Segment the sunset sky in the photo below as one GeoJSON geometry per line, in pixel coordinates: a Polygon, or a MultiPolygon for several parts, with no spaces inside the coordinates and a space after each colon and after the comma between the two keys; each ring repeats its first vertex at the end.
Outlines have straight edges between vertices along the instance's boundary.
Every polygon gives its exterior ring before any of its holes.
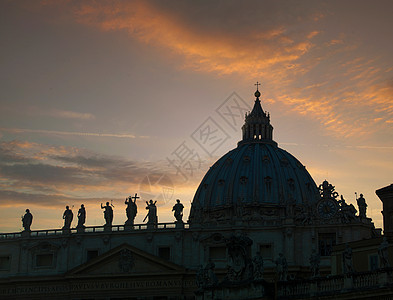
{"type": "Polygon", "coordinates": [[[124,199],[130,195],[139,194],[136,223],[141,223],[146,214],[144,202],[152,198],[158,201],[159,222],[170,222],[174,220],[171,210],[177,198],[184,202],[186,221],[194,193],[204,174],[217,159],[236,146],[240,139],[245,110],[253,106],[255,83],[259,80],[263,108],[270,113],[274,140],[303,163],[318,185],[326,179],[336,187],[336,191],[356,207],[355,193],[363,193],[368,205],[367,212],[378,227],[382,226],[381,203],[374,191],[393,182],[393,1],[145,1],[1,0],[0,7],[0,232],[13,232],[22,230],[21,217],[28,207],[34,216],[32,229],[61,228],[64,205],[74,206],[74,227],[77,223],[76,212],[83,202],[87,211],[87,226],[105,224],[100,204],[112,200],[114,207],[114,224],[124,224],[126,219],[124,199]],[[203,139],[199,133],[206,128],[216,130],[211,139],[203,139]]]}

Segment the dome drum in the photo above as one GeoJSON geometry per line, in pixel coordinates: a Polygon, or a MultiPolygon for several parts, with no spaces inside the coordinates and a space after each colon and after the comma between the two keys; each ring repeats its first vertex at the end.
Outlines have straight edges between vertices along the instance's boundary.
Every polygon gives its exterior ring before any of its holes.
{"type": "Polygon", "coordinates": [[[228,205],[205,209],[200,209],[195,206],[193,208],[193,212],[190,216],[189,223],[194,225],[199,224],[205,227],[226,226],[241,225],[254,226],[281,226],[286,216],[286,210],[284,205],[252,204],[247,204],[234,206],[228,205]]]}

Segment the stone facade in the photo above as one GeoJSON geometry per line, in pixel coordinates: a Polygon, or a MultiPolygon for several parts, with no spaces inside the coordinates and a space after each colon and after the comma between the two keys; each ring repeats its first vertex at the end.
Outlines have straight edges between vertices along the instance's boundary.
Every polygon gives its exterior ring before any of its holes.
{"type": "MultiPolygon", "coordinates": [[[[212,227],[202,228],[190,228],[187,223],[183,228],[176,228],[175,224],[159,224],[157,228],[151,229],[144,225],[135,225],[132,231],[123,226],[114,226],[111,232],[104,231],[104,227],[86,227],[85,232],[81,233],[74,229],[64,235],[63,230],[33,231],[28,237],[21,234],[0,234],[0,259],[7,260],[0,271],[0,293],[3,298],[16,299],[20,294],[20,299],[33,291],[40,295],[53,292],[58,295],[62,290],[65,298],[72,299],[72,291],[85,288],[90,289],[92,282],[99,278],[102,289],[108,288],[108,293],[117,288],[121,281],[124,294],[139,296],[154,292],[148,284],[161,286],[157,291],[157,296],[174,297],[181,295],[192,298],[197,288],[195,280],[197,271],[200,265],[206,265],[209,259],[215,263],[215,273],[220,281],[226,276],[228,261],[227,242],[235,232],[244,234],[253,242],[249,247],[250,257],[256,256],[257,252],[261,252],[264,263],[264,279],[274,280],[276,267],[275,259],[283,252],[288,262],[288,274],[293,278],[301,278],[308,277],[310,272],[308,266],[312,247],[318,248],[319,237],[327,233],[334,233],[338,242],[346,242],[360,239],[371,234],[370,224],[359,223],[338,225],[300,226],[282,221],[278,224],[273,221],[270,225],[264,224],[259,226],[246,224],[216,228],[212,227]],[[129,249],[128,254],[121,255],[121,249],[129,249]],[[53,282],[55,286],[50,289],[44,288],[53,282]],[[170,284],[164,280],[174,280],[170,284]],[[139,285],[140,289],[134,287],[140,281],[139,285]]],[[[321,270],[323,274],[330,274],[331,256],[321,256],[321,270]]],[[[91,294],[95,295],[100,289],[91,289],[91,294]]]]}

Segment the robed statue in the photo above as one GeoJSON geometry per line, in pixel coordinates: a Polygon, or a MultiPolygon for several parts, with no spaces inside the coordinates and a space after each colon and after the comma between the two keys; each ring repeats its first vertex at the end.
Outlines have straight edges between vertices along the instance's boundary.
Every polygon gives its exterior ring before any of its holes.
{"type": "Polygon", "coordinates": [[[32,223],[33,218],[32,214],[31,214],[29,209],[26,209],[26,212],[24,216],[22,216],[22,224],[24,228],[25,229],[23,230],[28,232],[32,230],[30,228],[32,223]]]}
{"type": "Polygon", "coordinates": [[[125,225],[133,225],[134,223],[135,218],[137,214],[137,208],[136,201],[139,197],[138,198],[136,193],[134,197],[128,196],[130,197],[126,198],[125,203],[127,205],[126,212],[127,219],[125,223],[125,225]],[[135,201],[132,201],[133,200],[135,201]]]}
{"type": "Polygon", "coordinates": [[[146,201],[147,206],[146,208],[148,211],[148,213],[144,219],[143,222],[148,218],[148,220],[147,224],[157,224],[158,222],[157,212],[157,208],[156,205],[157,201],[153,202],[153,200],[149,200],[149,202],[146,201]]]}
{"type": "Polygon", "coordinates": [[[177,202],[173,207],[172,211],[174,211],[174,216],[176,220],[176,222],[181,223],[183,223],[182,219],[183,217],[183,211],[184,207],[182,203],[181,204],[179,199],[177,199],[176,202],[177,202]]]}
{"type": "Polygon", "coordinates": [[[363,194],[360,194],[360,196],[357,200],[357,202],[359,209],[359,216],[365,218],[366,218],[366,212],[367,206],[364,196],[363,198],[363,194]]]}
{"type": "Polygon", "coordinates": [[[77,228],[82,228],[86,227],[84,225],[86,218],[86,211],[84,205],[85,204],[81,204],[81,208],[78,211],[78,221],[77,228]]]}
{"type": "Polygon", "coordinates": [[[101,202],[101,209],[104,209],[104,218],[106,222],[107,223],[103,225],[106,226],[112,226],[113,218],[113,208],[112,210],[113,205],[108,202],[107,201],[105,206],[103,206],[101,202]]]}
{"type": "Polygon", "coordinates": [[[71,228],[71,224],[73,219],[73,213],[71,209],[69,209],[69,206],[66,206],[66,209],[63,214],[64,224],[63,229],[69,229],[71,228]]]}

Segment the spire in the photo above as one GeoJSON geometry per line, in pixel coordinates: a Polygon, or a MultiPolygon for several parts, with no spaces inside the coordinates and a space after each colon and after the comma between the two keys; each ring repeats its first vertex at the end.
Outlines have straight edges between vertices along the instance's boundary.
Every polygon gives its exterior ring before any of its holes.
{"type": "Polygon", "coordinates": [[[264,112],[261,106],[261,104],[259,98],[261,95],[261,94],[258,89],[258,85],[260,85],[260,82],[259,84],[258,80],[256,84],[253,84],[257,86],[257,89],[254,95],[256,98],[253,109],[252,110],[250,114],[251,115],[256,116],[260,116],[264,115],[264,112]]]}
{"type": "Polygon", "coordinates": [[[257,90],[254,95],[255,95],[255,97],[259,98],[260,97],[260,93],[258,89],[258,86],[261,85],[257,80],[257,83],[253,85],[256,85],[257,86],[257,90]]]}
{"type": "Polygon", "coordinates": [[[256,99],[254,103],[254,106],[251,112],[245,116],[245,123],[242,128],[243,136],[242,142],[263,142],[276,144],[272,138],[273,127],[270,123],[270,115],[263,111],[259,97],[262,96],[258,88],[260,84],[258,81],[255,85],[258,87],[254,95],[256,99]]]}

